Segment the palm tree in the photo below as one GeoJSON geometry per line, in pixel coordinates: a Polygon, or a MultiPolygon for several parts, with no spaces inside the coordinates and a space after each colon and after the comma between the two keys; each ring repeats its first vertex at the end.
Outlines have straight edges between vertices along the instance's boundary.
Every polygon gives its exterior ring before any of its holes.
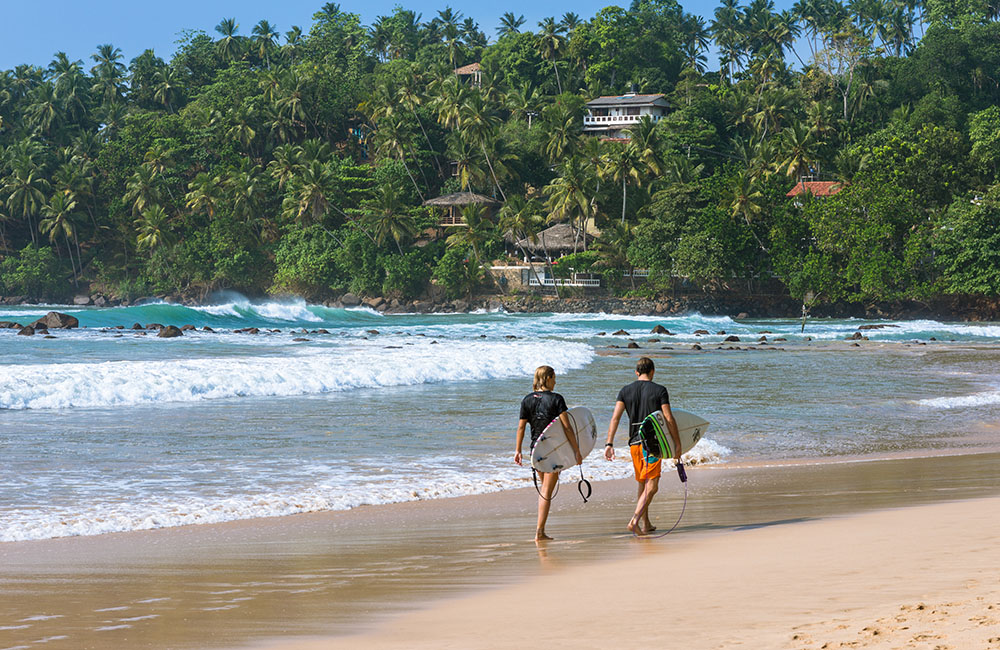
{"type": "Polygon", "coordinates": [[[183,87],[183,83],[181,77],[173,67],[167,66],[157,71],[154,87],[154,99],[164,105],[168,112],[173,113],[175,104],[179,100],[183,87]]]}
{"type": "Polygon", "coordinates": [[[163,245],[169,245],[173,239],[169,229],[169,217],[163,207],[156,205],[152,205],[145,209],[134,222],[137,228],[136,248],[140,250],[146,249],[151,251],[163,245]]]}
{"type": "Polygon", "coordinates": [[[505,12],[500,19],[500,25],[497,29],[498,36],[501,37],[511,34],[516,34],[520,32],[520,27],[524,25],[525,19],[523,15],[516,16],[511,12],[505,12]]]}
{"type": "Polygon", "coordinates": [[[222,38],[216,43],[217,50],[221,59],[225,62],[230,62],[242,55],[242,38],[237,35],[239,25],[234,18],[225,18],[215,27],[215,31],[220,34],[222,38]]]}
{"type": "Polygon", "coordinates": [[[51,136],[53,128],[61,118],[61,108],[55,94],[55,90],[53,84],[45,83],[32,90],[29,96],[30,103],[26,112],[28,124],[38,132],[47,136],[51,136]]]}
{"type": "MultiPolygon", "coordinates": [[[[521,242],[527,240],[537,244],[538,235],[544,223],[544,219],[541,214],[542,208],[535,199],[528,200],[522,195],[513,195],[500,209],[498,214],[499,218],[498,229],[513,240],[514,244],[520,249],[525,261],[530,262],[530,256],[521,242]]],[[[529,272],[534,275],[539,287],[544,286],[535,271],[534,265],[529,263],[529,272]]]]}
{"type": "Polygon", "coordinates": [[[661,175],[663,168],[662,147],[660,132],[657,128],[657,123],[653,122],[648,116],[642,116],[639,122],[628,130],[630,142],[634,147],[642,168],[642,175],[655,177],[661,175]]]}
{"type": "Polygon", "coordinates": [[[270,54],[276,46],[276,42],[279,35],[276,28],[266,20],[261,20],[253,27],[252,34],[254,35],[253,42],[256,47],[259,58],[265,61],[265,66],[270,70],[270,54]]]}
{"type": "Polygon", "coordinates": [[[77,241],[78,261],[79,259],[79,247],[75,222],[79,215],[76,210],[77,202],[71,193],[55,193],[47,204],[43,205],[41,212],[44,217],[39,224],[39,231],[43,234],[48,234],[50,242],[55,243],[56,239],[59,234],[63,235],[73,271],[75,285],[78,277],[76,264],[74,264],[70,239],[77,241]]]}
{"type": "Polygon", "coordinates": [[[132,204],[132,215],[139,215],[149,207],[161,201],[160,187],[162,182],[157,175],[150,167],[144,165],[138,167],[126,184],[126,191],[122,198],[126,202],[132,204]]]}
{"type": "Polygon", "coordinates": [[[398,252],[402,254],[401,242],[410,238],[416,234],[416,226],[415,221],[402,204],[400,190],[395,183],[384,183],[377,187],[375,198],[366,205],[367,212],[364,217],[364,224],[373,229],[376,242],[380,247],[389,236],[393,239],[397,247],[398,252]]]}
{"type": "Polygon", "coordinates": [[[400,117],[382,120],[374,135],[378,154],[398,158],[402,163],[414,187],[423,202],[424,197],[406,162],[406,155],[411,135],[405,122],[400,117]]]}
{"type": "Polygon", "coordinates": [[[493,166],[486,146],[487,142],[492,140],[500,122],[489,107],[478,93],[472,93],[462,107],[462,135],[479,144],[488,166],[495,185],[505,202],[506,197],[500,184],[493,166]]]}
{"type": "Polygon", "coordinates": [[[753,223],[763,212],[763,195],[756,186],[753,176],[747,170],[738,174],[735,180],[730,186],[729,202],[731,215],[735,218],[742,218],[763,252],[768,252],[754,230],[753,223]]]}
{"type": "Polygon", "coordinates": [[[284,144],[275,148],[272,153],[272,160],[268,165],[268,170],[272,177],[277,180],[279,189],[283,189],[289,181],[297,172],[301,167],[303,155],[302,148],[294,145],[284,144]]]}
{"type": "Polygon", "coordinates": [[[582,22],[580,17],[578,14],[571,12],[565,12],[559,24],[570,37],[575,30],[582,22]]]}
{"type": "Polygon", "coordinates": [[[329,166],[318,160],[312,160],[309,164],[304,165],[300,173],[294,178],[291,188],[283,203],[283,214],[291,220],[303,225],[320,223],[330,207],[330,199],[334,191],[335,182],[329,166]]]}
{"type": "Polygon", "coordinates": [[[431,153],[439,174],[443,174],[437,154],[431,142],[418,113],[417,109],[423,101],[423,96],[417,89],[418,84],[416,76],[412,73],[406,75],[403,79],[396,93],[396,100],[399,105],[409,110],[416,121],[423,135],[428,148],[431,153]]]}
{"type": "Polygon", "coordinates": [[[540,30],[537,47],[540,56],[551,63],[556,76],[557,86],[560,94],[563,93],[556,60],[562,57],[566,42],[561,33],[564,29],[551,17],[547,17],[538,23],[540,30]]]}
{"type": "Polygon", "coordinates": [[[220,191],[221,179],[217,178],[206,172],[199,172],[188,185],[189,192],[185,195],[186,206],[193,212],[203,211],[209,218],[213,217],[220,199],[220,191]]]}
{"type": "Polygon", "coordinates": [[[477,261],[482,264],[480,251],[489,238],[493,225],[486,215],[486,208],[480,204],[467,204],[461,211],[466,226],[458,229],[445,240],[449,247],[464,246],[472,249],[477,261]]]}
{"type": "Polygon", "coordinates": [[[106,106],[120,103],[125,75],[125,66],[121,61],[123,57],[121,50],[110,44],[98,45],[98,51],[90,57],[95,61],[95,66],[90,70],[95,80],[91,90],[102,97],[102,103],[106,106]]]}
{"type": "Polygon", "coordinates": [[[599,172],[604,178],[609,178],[615,182],[621,182],[622,188],[622,207],[621,224],[625,223],[627,199],[627,185],[630,180],[634,180],[638,186],[641,182],[641,175],[639,167],[642,163],[640,154],[632,140],[626,142],[613,144],[604,155],[599,172]]]}
{"type": "Polygon", "coordinates": [[[779,167],[787,176],[797,178],[808,173],[815,160],[815,151],[817,144],[814,133],[803,122],[795,122],[790,126],[785,128],[782,134],[783,155],[779,167]]]}
{"type": "Polygon", "coordinates": [[[566,104],[558,103],[548,107],[544,114],[546,125],[547,138],[545,152],[550,162],[556,163],[571,155],[575,149],[580,137],[580,130],[577,116],[566,104]]]}
{"type": "Polygon", "coordinates": [[[627,269],[629,273],[630,282],[633,289],[635,288],[635,281],[632,272],[633,267],[628,257],[628,249],[633,237],[634,225],[621,223],[613,224],[602,230],[601,235],[595,242],[592,248],[598,255],[598,260],[595,264],[596,267],[612,270],[627,269]]]}
{"type": "Polygon", "coordinates": [[[233,215],[247,223],[252,223],[258,219],[260,206],[264,200],[265,187],[261,175],[261,168],[256,165],[244,165],[238,170],[233,170],[222,182],[228,194],[227,198],[233,215]]]}
{"type": "Polygon", "coordinates": [[[3,194],[7,195],[6,206],[11,215],[18,215],[28,223],[29,230],[33,243],[37,245],[33,217],[37,215],[46,201],[44,192],[49,188],[49,182],[44,178],[42,169],[34,165],[30,159],[15,160],[11,174],[4,179],[3,194]]]}
{"type": "Polygon", "coordinates": [[[577,243],[581,233],[586,229],[588,221],[596,217],[596,206],[594,198],[594,188],[595,176],[582,158],[574,156],[564,161],[557,169],[559,175],[542,191],[547,197],[546,206],[549,212],[549,222],[567,220],[572,224],[577,224],[576,229],[577,243]]]}

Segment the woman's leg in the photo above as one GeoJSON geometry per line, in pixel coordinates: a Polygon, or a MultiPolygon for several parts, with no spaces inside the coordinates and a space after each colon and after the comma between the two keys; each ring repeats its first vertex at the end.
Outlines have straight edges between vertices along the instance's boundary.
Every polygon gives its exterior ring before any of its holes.
{"type": "Polygon", "coordinates": [[[552,539],[545,534],[545,526],[549,512],[553,493],[558,482],[559,472],[551,472],[547,473],[539,472],[542,478],[539,498],[538,503],[538,515],[535,540],[545,540],[552,539]]]}

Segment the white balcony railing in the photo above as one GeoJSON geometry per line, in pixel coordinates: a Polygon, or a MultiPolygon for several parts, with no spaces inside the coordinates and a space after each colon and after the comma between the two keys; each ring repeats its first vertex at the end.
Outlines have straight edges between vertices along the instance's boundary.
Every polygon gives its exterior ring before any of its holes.
{"type": "Polygon", "coordinates": [[[572,278],[570,279],[556,278],[555,279],[547,277],[539,279],[532,276],[529,280],[529,286],[539,287],[537,286],[553,287],[557,286],[566,287],[600,287],[600,278],[572,278]]]}
{"type": "Polygon", "coordinates": [[[646,114],[642,115],[634,115],[584,116],[584,127],[603,128],[624,125],[638,124],[643,117],[648,117],[652,122],[657,122],[664,116],[653,114],[646,114]]]}

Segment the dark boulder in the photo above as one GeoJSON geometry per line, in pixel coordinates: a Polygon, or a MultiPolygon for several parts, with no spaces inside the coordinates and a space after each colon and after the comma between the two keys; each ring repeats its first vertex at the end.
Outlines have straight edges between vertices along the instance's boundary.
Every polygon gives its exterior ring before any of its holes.
{"type": "Polygon", "coordinates": [[[379,335],[380,333],[378,330],[374,329],[368,329],[370,330],[366,330],[366,333],[370,335],[379,335]]]}
{"type": "Polygon", "coordinates": [[[352,293],[346,293],[341,297],[340,301],[343,306],[348,307],[353,307],[357,306],[361,304],[361,299],[356,295],[352,293]]]}
{"type": "Polygon", "coordinates": [[[734,335],[730,335],[724,339],[724,342],[740,342],[740,338],[738,336],[734,335]]]}
{"type": "Polygon", "coordinates": [[[145,328],[139,323],[134,323],[131,329],[136,330],[142,330],[145,328]]]}
{"type": "Polygon", "coordinates": [[[29,325],[21,328],[17,334],[21,336],[31,336],[35,335],[35,331],[33,327],[29,325]]]}
{"type": "Polygon", "coordinates": [[[693,332],[694,335],[710,335],[709,331],[702,329],[698,329],[693,332]]]}
{"type": "Polygon", "coordinates": [[[79,323],[78,319],[69,315],[52,311],[42,318],[37,320],[31,326],[35,328],[43,327],[47,329],[68,329],[78,327],[79,323]]]}
{"type": "Polygon", "coordinates": [[[151,323],[147,325],[145,329],[149,330],[158,329],[156,330],[161,329],[164,327],[162,324],[156,323],[151,323]]]}
{"type": "Polygon", "coordinates": [[[700,345],[696,344],[695,344],[691,346],[692,351],[693,350],[702,350],[702,348],[700,345]]]}
{"type": "Polygon", "coordinates": [[[669,330],[661,325],[656,325],[651,331],[651,333],[656,334],[669,334],[669,330]]]}
{"type": "Polygon", "coordinates": [[[214,331],[211,327],[207,326],[203,326],[202,331],[207,332],[214,333],[214,331]]]}
{"type": "Polygon", "coordinates": [[[728,333],[724,330],[721,330],[716,333],[717,335],[721,335],[723,336],[727,334],[728,333]]]}
{"type": "Polygon", "coordinates": [[[639,349],[640,347],[635,341],[631,341],[625,346],[629,349],[639,349]]]}
{"type": "Polygon", "coordinates": [[[162,338],[171,338],[183,336],[183,333],[180,328],[172,325],[168,325],[160,328],[157,337],[162,338]]]}
{"type": "Polygon", "coordinates": [[[183,332],[195,330],[197,329],[196,327],[190,324],[186,324],[179,329],[183,332]]]}
{"type": "Polygon", "coordinates": [[[614,336],[628,336],[629,334],[628,332],[622,329],[621,329],[611,334],[614,336]]]}
{"type": "Polygon", "coordinates": [[[0,329],[17,329],[21,327],[18,323],[13,322],[9,321],[0,321],[0,329]]]}
{"type": "Polygon", "coordinates": [[[310,340],[311,339],[306,338],[299,337],[291,339],[294,342],[306,342],[310,340]]]}

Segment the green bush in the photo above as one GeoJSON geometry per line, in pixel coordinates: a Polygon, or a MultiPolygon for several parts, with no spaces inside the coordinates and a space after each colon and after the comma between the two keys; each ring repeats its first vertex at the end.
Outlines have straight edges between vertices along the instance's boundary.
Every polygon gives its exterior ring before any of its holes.
{"type": "Polygon", "coordinates": [[[433,272],[433,261],[428,254],[419,249],[402,255],[385,255],[379,261],[385,272],[385,278],[382,285],[382,296],[396,296],[407,299],[412,299],[424,292],[433,272]]]}
{"type": "Polygon", "coordinates": [[[22,295],[34,300],[45,298],[58,298],[69,294],[69,286],[66,282],[64,265],[49,247],[39,247],[29,244],[19,251],[16,256],[8,256],[0,262],[0,287],[5,295],[22,295]]]}

